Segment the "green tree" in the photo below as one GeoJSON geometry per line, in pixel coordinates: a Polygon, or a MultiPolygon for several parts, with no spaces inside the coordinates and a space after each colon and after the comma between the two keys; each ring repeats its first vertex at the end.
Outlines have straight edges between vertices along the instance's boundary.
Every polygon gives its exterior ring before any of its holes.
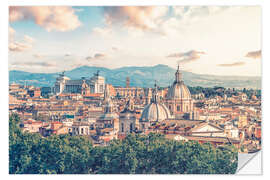
{"type": "Polygon", "coordinates": [[[91,141],[87,138],[82,136],[56,135],[44,138],[37,134],[26,133],[22,132],[19,126],[20,121],[18,115],[11,115],[9,121],[9,172],[12,174],[101,174],[232,174],[236,171],[237,165],[237,149],[230,145],[221,146],[216,148],[209,144],[201,144],[191,141],[185,142],[166,139],[163,134],[151,133],[147,135],[131,134],[122,140],[112,140],[108,146],[93,147],[91,141]]]}

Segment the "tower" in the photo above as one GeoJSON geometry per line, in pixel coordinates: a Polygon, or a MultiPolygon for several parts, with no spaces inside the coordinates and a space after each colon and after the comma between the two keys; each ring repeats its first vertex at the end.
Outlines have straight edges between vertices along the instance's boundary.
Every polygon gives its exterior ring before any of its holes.
{"type": "Polygon", "coordinates": [[[86,83],[85,79],[83,79],[82,88],[81,92],[82,90],[81,94],[83,95],[87,95],[90,94],[90,88],[88,84],[86,83]]]}
{"type": "Polygon", "coordinates": [[[130,86],[130,78],[128,77],[126,77],[126,88],[129,88],[130,86]]]}

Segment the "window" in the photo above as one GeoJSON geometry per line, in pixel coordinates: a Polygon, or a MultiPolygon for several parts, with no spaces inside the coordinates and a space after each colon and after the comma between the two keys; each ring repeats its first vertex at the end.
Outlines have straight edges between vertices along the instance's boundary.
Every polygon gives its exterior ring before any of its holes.
{"type": "Polygon", "coordinates": [[[81,128],[81,134],[84,134],[84,130],[85,129],[81,128]]]}
{"type": "Polygon", "coordinates": [[[134,132],[133,131],[133,123],[131,123],[130,126],[130,133],[134,132]]]}
{"type": "Polygon", "coordinates": [[[177,109],[177,111],[180,111],[180,106],[178,104],[177,109]]]}
{"type": "Polygon", "coordinates": [[[100,85],[100,91],[103,91],[103,85],[100,85]]]}
{"type": "Polygon", "coordinates": [[[124,125],[125,124],[121,123],[121,132],[124,132],[124,125]]]}

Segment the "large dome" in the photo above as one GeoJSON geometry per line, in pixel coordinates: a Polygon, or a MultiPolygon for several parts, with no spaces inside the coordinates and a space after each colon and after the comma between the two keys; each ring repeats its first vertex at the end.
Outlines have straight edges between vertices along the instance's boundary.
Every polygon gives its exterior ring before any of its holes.
{"type": "Polygon", "coordinates": [[[175,83],[169,88],[167,96],[170,99],[191,99],[191,95],[189,90],[186,85],[182,82],[178,83],[175,83]]]}
{"type": "Polygon", "coordinates": [[[152,103],[148,105],[147,105],[144,109],[141,116],[140,121],[146,121],[148,122],[159,121],[159,122],[164,120],[172,118],[171,117],[170,112],[167,107],[163,104],[159,103],[152,103]]]}
{"type": "Polygon", "coordinates": [[[171,117],[169,109],[164,104],[160,102],[160,98],[158,94],[157,86],[155,84],[155,88],[153,93],[152,94],[152,98],[151,103],[146,106],[143,111],[141,116],[140,121],[145,122],[147,122],[160,121],[158,122],[168,119],[172,118],[171,117]]]}
{"type": "Polygon", "coordinates": [[[182,74],[179,69],[179,65],[178,68],[175,74],[175,80],[173,84],[169,89],[167,94],[167,98],[170,99],[182,100],[187,99],[191,99],[191,95],[189,90],[182,79],[182,74]]]}

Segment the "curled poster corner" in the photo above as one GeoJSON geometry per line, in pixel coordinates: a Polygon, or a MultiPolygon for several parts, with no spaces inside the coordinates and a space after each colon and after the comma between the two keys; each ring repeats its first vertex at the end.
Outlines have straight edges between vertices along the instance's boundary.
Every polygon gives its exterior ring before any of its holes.
{"type": "Polygon", "coordinates": [[[241,175],[252,175],[250,174],[257,175],[262,175],[262,167],[261,162],[262,164],[261,155],[261,151],[257,151],[259,152],[247,154],[243,153],[239,153],[238,156],[238,167],[236,173],[236,174],[241,175]]]}

